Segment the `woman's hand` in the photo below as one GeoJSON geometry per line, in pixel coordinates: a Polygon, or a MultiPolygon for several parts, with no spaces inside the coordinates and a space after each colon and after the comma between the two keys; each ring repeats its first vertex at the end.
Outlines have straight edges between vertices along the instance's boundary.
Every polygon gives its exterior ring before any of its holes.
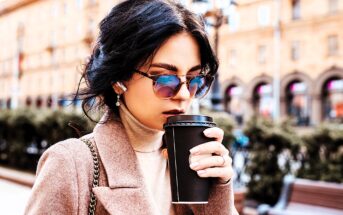
{"type": "Polygon", "coordinates": [[[215,127],[204,130],[204,135],[210,138],[215,138],[215,140],[210,142],[205,143],[192,148],[190,151],[190,168],[196,171],[200,177],[218,177],[220,183],[225,183],[229,181],[233,175],[232,163],[232,159],[229,155],[229,152],[222,143],[224,133],[222,129],[215,127]],[[199,159],[192,159],[197,158],[199,159]]]}

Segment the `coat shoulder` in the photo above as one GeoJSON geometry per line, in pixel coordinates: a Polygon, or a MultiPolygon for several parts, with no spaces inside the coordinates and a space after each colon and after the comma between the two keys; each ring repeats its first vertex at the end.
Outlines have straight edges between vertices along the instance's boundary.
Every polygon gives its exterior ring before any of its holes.
{"type": "MultiPolygon", "coordinates": [[[[92,158],[91,153],[87,145],[80,139],[75,138],[71,138],[58,142],[47,149],[43,154],[40,159],[38,166],[38,172],[42,165],[46,163],[48,159],[52,164],[56,162],[59,163],[67,162],[69,167],[77,168],[76,170],[81,168],[83,171],[87,169],[91,170],[92,164],[92,158]]],[[[87,135],[81,138],[87,139],[92,139],[92,134],[87,135]]],[[[67,168],[67,166],[64,167],[67,168]]]]}
{"type": "MultiPolygon", "coordinates": [[[[80,138],[72,138],[68,139],[58,142],[47,149],[46,153],[62,154],[66,154],[67,157],[69,155],[75,158],[75,154],[76,155],[84,157],[89,156],[89,149],[85,143],[85,142],[82,141],[81,138],[80,138]]],[[[82,138],[82,139],[86,139],[91,140],[93,137],[92,133],[83,137],[82,138]]]]}
{"type": "Polygon", "coordinates": [[[47,149],[40,158],[37,168],[37,175],[34,186],[33,185],[31,196],[28,202],[25,214],[51,214],[51,211],[55,211],[58,214],[86,214],[88,207],[91,183],[92,169],[92,158],[89,150],[85,143],[78,139],[68,139],[57,143],[47,149]]]}

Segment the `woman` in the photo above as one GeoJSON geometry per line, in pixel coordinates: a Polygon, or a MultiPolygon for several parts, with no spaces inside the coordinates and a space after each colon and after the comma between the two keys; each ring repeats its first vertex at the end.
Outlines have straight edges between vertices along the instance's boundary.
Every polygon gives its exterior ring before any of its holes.
{"type": "Polygon", "coordinates": [[[90,206],[92,192],[96,198],[95,214],[120,214],[124,215],[135,214],[237,214],[233,201],[233,193],[231,181],[232,174],[231,159],[222,144],[223,132],[220,128],[211,128],[204,131],[205,136],[217,139],[191,149],[190,155],[213,154],[213,156],[193,161],[189,166],[201,177],[215,177],[211,190],[208,205],[172,205],[171,200],[170,181],[167,160],[163,154],[162,138],[163,126],[168,116],[185,113],[189,109],[192,99],[204,96],[210,87],[214,75],[217,71],[218,64],[205,33],[203,23],[193,14],[177,3],[164,0],[128,0],[118,5],[100,22],[100,33],[96,48],[86,67],[84,75],[88,88],[78,94],[84,96],[83,107],[86,114],[93,108],[89,104],[96,98],[100,106],[106,108],[107,112],[91,133],[79,139],[69,139],[56,144],[47,150],[42,156],[38,164],[37,177],[25,214],[85,214],[93,210],[90,206]],[[91,155],[99,157],[100,173],[99,184],[93,182],[93,161],[91,155]],[[90,143],[95,150],[92,154],[84,142],[90,143]]]}

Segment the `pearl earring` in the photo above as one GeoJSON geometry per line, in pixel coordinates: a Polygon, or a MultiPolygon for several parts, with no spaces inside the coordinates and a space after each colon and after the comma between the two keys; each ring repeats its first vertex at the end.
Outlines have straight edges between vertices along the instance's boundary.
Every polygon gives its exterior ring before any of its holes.
{"type": "Polygon", "coordinates": [[[116,106],[119,107],[120,105],[120,95],[118,93],[117,97],[117,99],[116,106]]]}

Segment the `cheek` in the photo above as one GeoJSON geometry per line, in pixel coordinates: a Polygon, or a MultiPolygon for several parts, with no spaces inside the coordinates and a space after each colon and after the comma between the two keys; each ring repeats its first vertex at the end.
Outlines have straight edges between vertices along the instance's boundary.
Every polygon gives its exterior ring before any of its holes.
{"type": "Polygon", "coordinates": [[[128,90],[124,95],[124,99],[127,106],[134,116],[138,119],[148,118],[155,114],[157,114],[160,110],[161,101],[156,96],[154,92],[153,93],[152,84],[150,83],[135,83],[137,84],[132,84],[128,90]]]}

